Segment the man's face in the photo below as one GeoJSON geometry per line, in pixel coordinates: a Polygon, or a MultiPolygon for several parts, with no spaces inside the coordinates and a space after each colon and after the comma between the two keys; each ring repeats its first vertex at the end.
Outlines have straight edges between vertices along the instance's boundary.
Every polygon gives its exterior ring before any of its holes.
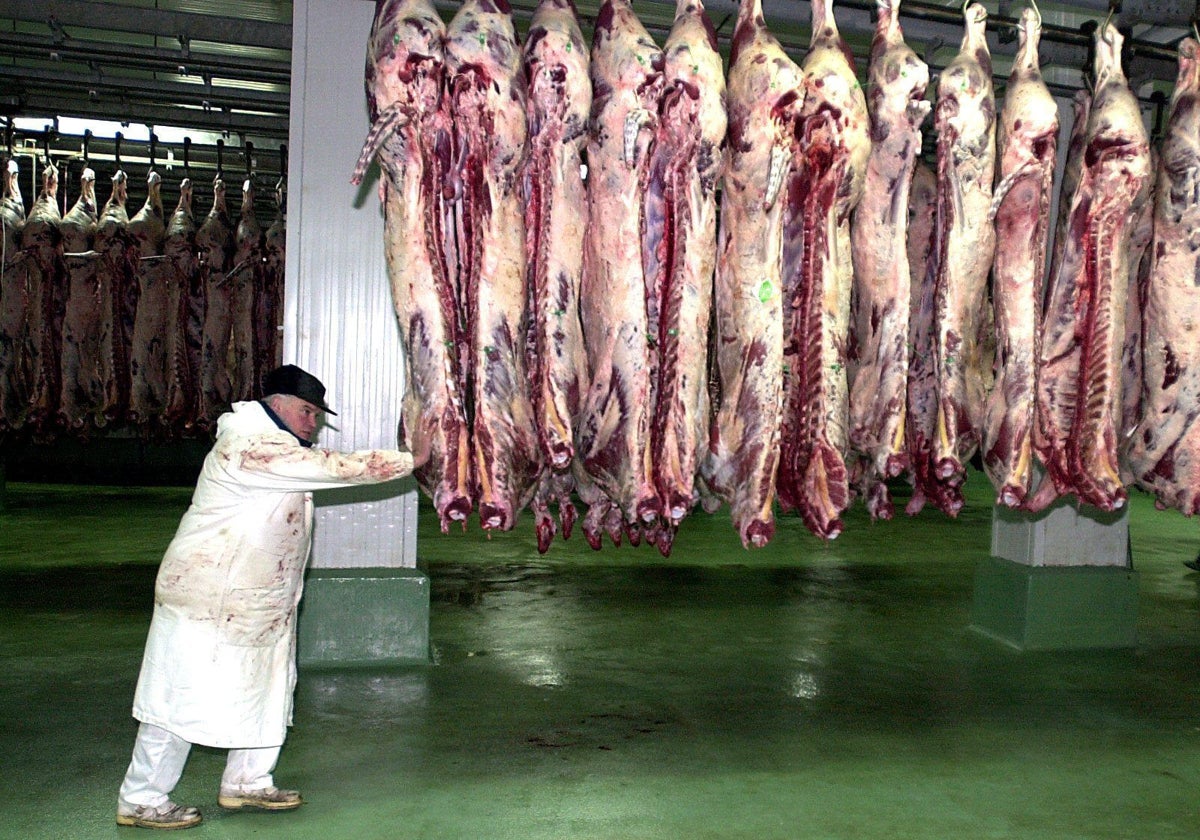
{"type": "Polygon", "coordinates": [[[314,438],[324,412],[318,407],[298,397],[290,395],[281,395],[277,403],[276,412],[280,418],[297,437],[311,442],[314,438]]]}

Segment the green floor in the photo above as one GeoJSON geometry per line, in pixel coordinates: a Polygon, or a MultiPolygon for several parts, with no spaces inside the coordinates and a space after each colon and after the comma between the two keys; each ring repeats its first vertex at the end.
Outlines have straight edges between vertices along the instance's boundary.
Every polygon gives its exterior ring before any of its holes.
{"type": "MultiPolygon", "coordinates": [[[[439,534],[424,500],[419,554],[432,582],[433,664],[390,670],[301,673],[295,725],[276,774],[281,783],[301,788],[309,804],[292,814],[224,814],[214,802],[223,753],[197,748],[176,797],[201,808],[206,822],[185,836],[219,838],[491,840],[502,838],[594,838],[598,840],[772,838],[1139,838],[1200,838],[1200,576],[1181,567],[1200,547],[1198,525],[1135,498],[1131,528],[1140,586],[1137,649],[1111,652],[1016,653],[967,630],[975,561],[987,551],[990,516],[983,476],[973,475],[971,504],[954,523],[934,512],[874,525],[856,511],[839,540],[823,545],[790,519],[765,551],[743,552],[724,513],[687,521],[668,562],[650,548],[589,550],[579,535],[538,557],[527,521],[513,535],[439,534]]],[[[129,708],[149,615],[155,566],[187,501],[190,490],[69,488],[9,483],[0,542],[0,838],[148,837],[149,832],[114,826],[115,793],[135,734],[129,708]]]]}

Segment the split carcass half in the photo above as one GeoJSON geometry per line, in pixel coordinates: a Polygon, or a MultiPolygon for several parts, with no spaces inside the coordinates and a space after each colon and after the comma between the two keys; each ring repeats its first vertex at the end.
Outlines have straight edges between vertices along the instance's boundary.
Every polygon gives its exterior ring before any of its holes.
{"type": "Polygon", "coordinates": [[[983,464],[1004,506],[1020,507],[1030,491],[1034,472],[1032,447],[1041,316],[1049,221],[1059,125],[1057,105],[1040,73],[1038,54],[1042,18],[1029,7],[1022,14],[1019,31],[1020,44],[1008,82],[999,128],[999,183],[992,203],[997,240],[993,268],[993,301],[996,336],[996,380],[988,400],[982,431],[983,464]]]}
{"type": "Polygon", "coordinates": [[[582,524],[590,544],[598,549],[602,531],[618,544],[626,525],[631,539],[640,541],[640,528],[656,524],[660,512],[657,492],[653,483],[649,431],[652,387],[643,245],[645,197],[662,84],[663,55],[632,10],[629,0],[604,0],[595,23],[590,66],[593,91],[592,130],[587,147],[589,219],[598,220],[585,231],[581,313],[591,379],[576,433],[576,451],[581,464],[579,488],[581,499],[590,507],[582,524]]]}
{"type": "Polygon", "coordinates": [[[167,431],[177,434],[189,431],[195,422],[204,318],[204,298],[195,243],[196,227],[192,210],[193,185],[189,177],[181,180],[179,201],[166,227],[163,244],[164,266],[163,280],[167,299],[164,349],[166,380],[165,402],[161,421],[167,431]]]}
{"type": "MultiPolygon", "coordinates": [[[[915,515],[925,506],[926,497],[920,487],[937,487],[925,476],[918,475],[917,468],[929,469],[929,449],[937,427],[938,394],[934,361],[934,302],[937,274],[929,269],[930,262],[936,260],[935,243],[937,200],[937,177],[935,171],[919,160],[915,166],[909,198],[909,228],[907,252],[911,281],[909,333],[910,357],[907,384],[905,431],[905,443],[910,463],[910,474],[914,492],[906,507],[906,514],[915,515]]],[[[957,488],[948,488],[950,492],[957,492],[957,488]]],[[[956,499],[961,507],[961,495],[956,499]]]]}
{"type": "Polygon", "coordinates": [[[252,176],[243,181],[240,213],[234,236],[235,248],[228,280],[233,290],[233,302],[231,324],[231,400],[242,401],[262,396],[257,391],[255,377],[256,332],[255,317],[255,300],[262,284],[263,266],[263,231],[255,213],[255,191],[252,176]]]}
{"type": "Polygon", "coordinates": [[[16,160],[8,159],[3,171],[4,187],[0,202],[0,219],[2,250],[0,254],[0,433],[22,423],[25,410],[23,403],[18,396],[24,389],[15,385],[15,379],[20,376],[18,348],[22,346],[21,333],[24,328],[27,299],[19,272],[26,256],[21,249],[21,232],[25,222],[25,209],[19,186],[19,168],[16,160]]]}
{"type": "Polygon", "coordinates": [[[112,191],[97,220],[93,247],[98,255],[96,270],[97,289],[104,303],[100,337],[101,355],[99,359],[99,401],[91,406],[91,419],[96,427],[102,427],[123,418],[129,402],[130,386],[130,360],[139,289],[136,278],[136,251],[128,230],[129,216],[126,207],[128,196],[128,175],[119,169],[112,177],[112,191]]]}
{"type": "Polygon", "coordinates": [[[1122,415],[1118,434],[1121,477],[1122,482],[1127,486],[1136,482],[1136,475],[1132,472],[1127,457],[1130,441],[1141,420],[1143,392],[1143,316],[1149,290],[1152,255],[1151,245],[1154,235],[1158,179],[1156,173],[1160,173],[1160,156],[1158,150],[1152,145],[1150,167],[1152,173],[1145,200],[1134,211],[1130,237],[1128,263],[1129,277],[1120,378],[1122,415]]]}
{"type": "Polygon", "coordinates": [[[451,522],[465,522],[472,509],[467,392],[468,338],[459,318],[459,286],[448,264],[446,223],[442,211],[442,189],[450,164],[450,117],[443,99],[445,26],[430,0],[378,0],[368,45],[365,84],[371,127],[352,180],[360,184],[372,159],[378,159],[381,171],[380,194],[385,216],[385,254],[393,301],[404,346],[406,385],[402,411],[403,442],[418,456],[414,475],[422,488],[431,498],[445,532],[451,522]]]}
{"type": "Polygon", "coordinates": [[[471,428],[473,491],[483,528],[512,529],[517,515],[536,491],[541,460],[525,368],[526,315],[524,210],[521,183],[527,154],[526,93],[519,46],[507,0],[467,0],[446,29],[446,92],[453,121],[450,194],[455,226],[458,280],[470,354],[468,377],[472,401],[471,428]]]}
{"type": "Polygon", "coordinates": [[[68,430],[81,431],[88,419],[91,407],[99,401],[100,378],[101,334],[105,310],[111,312],[111,302],[101,298],[97,281],[98,255],[92,250],[98,213],[95,192],[95,171],[85,167],[80,176],[81,194],[59,224],[67,273],[66,296],[62,333],[61,368],[61,391],[58,408],[59,424],[68,430]]]}
{"type": "Polygon", "coordinates": [[[204,317],[201,344],[196,421],[201,430],[212,428],[221,413],[228,410],[231,403],[232,387],[228,358],[231,337],[234,301],[234,286],[229,277],[235,244],[233,225],[228,213],[225,182],[219,171],[213,181],[213,206],[197,231],[195,239],[199,262],[200,282],[204,297],[204,317]]]}
{"type": "Polygon", "coordinates": [[[724,71],[713,28],[700,0],[678,0],[675,20],[664,47],[664,84],[646,198],[646,240],[644,250],[648,339],[651,358],[653,414],[651,420],[652,477],[663,522],[651,536],[664,556],[668,554],[675,530],[697,501],[695,485],[699,459],[707,448],[709,413],[707,366],[717,228],[716,189],[722,168],[727,121],[724,71]]]}
{"type": "Polygon", "coordinates": [[[893,508],[885,481],[901,474],[908,465],[905,443],[906,394],[909,363],[909,327],[911,276],[906,252],[909,224],[909,198],[913,169],[922,144],[921,126],[932,106],[924,97],[929,80],[928,67],[904,41],[899,21],[899,0],[877,0],[878,18],[871,51],[868,107],[870,118],[871,151],[864,178],[863,197],[855,212],[851,227],[854,274],[852,313],[855,351],[850,399],[850,444],[864,459],[859,464],[863,497],[873,518],[891,519],[893,508]]]}
{"type": "Polygon", "coordinates": [[[254,297],[254,393],[261,393],[263,377],[282,363],[282,325],[284,298],[286,242],[286,181],[281,177],[275,188],[276,217],[264,234],[261,282],[254,297]]]}
{"type": "Polygon", "coordinates": [[[575,425],[587,385],[586,357],[579,314],[584,232],[587,227],[587,203],[581,163],[592,100],[588,53],[572,0],[541,0],[534,12],[522,54],[528,85],[529,154],[525,174],[525,215],[529,333],[526,345],[526,366],[530,376],[531,398],[544,468],[532,504],[539,551],[546,552],[557,528],[548,508],[556,501],[564,538],[569,537],[577,512],[572,502],[575,425]]]}
{"type": "Polygon", "coordinates": [[[57,203],[58,169],[50,162],[43,171],[41,190],[21,230],[21,250],[23,258],[6,273],[9,280],[3,293],[6,299],[13,292],[12,310],[6,305],[5,322],[12,321],[19,311],[24,314],[15,331],[15,370],[1,386],[15,388],[12,393],[6,392],[3,398],[8,405],[0,414],[5,417],[10,428],[25,428],[37,434],[48,431],[57,406],[61,339],[61,315],[64,275],[59,225],[61,218],[57,203]]]}
{"type": "Polygon", "coordinates": [[[796,124],[805,96],[803,73],[766,27],[760,0],[743,0],[734,32],[727,90],[728,128],[714,297],[714,321],[715,399],[708,449],[700,470],[707,490],[730,504],[733,523],[746,547],[764,547],[775,533],[774,503],[782,410],[783,324],[782,284],[783,187],[792,165],[791,146],[796,124]]]}
{"type": "Polygon", "coordinates": [[[1154,494],[1159,506],[1175,508],[1190,516],[1200,511],[1200,375],[1200,345],[1195,338],[1200,316],[1200,97],[1200,42],[1186,37],[1179,46],[1179,68],[1168,121],[1159,156],[1153,233],[1143,315],[1143,358],[1141,423],[1129,441],[1128,461],[1139,486],[1154,494]]]}
{"type": "Polygon", "coordinates": [[[830,0],[813,2],[812,41],[804,66],[806,94],[794,140],[795,166],[786,186],[783,259],[785,395],[777,492],[783,510],[796,509],[812,533],[829,540],[842,532],[841,514],[850,503],[849,477],[845,462],[848,444],[848,389],[847,374],[850,302],[853,276],[850,235],[850,215],[861,198],[870,145],[867,106],[851,62],[850,52],[837,31],[830,0]]]}
{"type": "Polygon", "coordinates": [[[1107,511],[1121,507],[1127,498],[1118,465],[1118,432],[1122,419],[1120,372],[1129,276],[1128,255],[1134,209],[1144,198],[1151,177],[1149,143],[1137,104],[1121,68],[1120,57],[1123,38],[1111,24],[1096,35],[1096,87],[1089,117],[1079,185],[1071,199],[1063,257],[1048,291],[1042,327],[1035,450],[1048,473],[1027,504],[1031,510],[1041,510],[1062,495],[1073,493],[1081,501],[1107,511]]]}
{"type": "Polygon", "coordinates": [[[977,449],[992,360],[984,357],[990,342],[982,340],[991,320],[985,318],[987,280],[994,253],[995,229],[987,221],[992,199],[995,162],[995,114],[991,63],[986,41],[986,9],[976,2],[965,9],[965,33],[959,53],[940,75],[934,116],[937,135],[937,212],[934,248],[927,268],[933,284],[933,373],[937,396],[937,419],[931,441],[919,432],[909,448],[917,502],[910,510],[928,500],[945,512],[955,516],[962,505],[961,485],[965,477],[965,463],[977,449]]]}
{"type": "Polygon", "coordinates": [[[148,432],[152,421],[157,425],[166,405],[168,384],[167,368],[168,328],[170,307],[168,285],[169,262],[161,255],[165,231],[164,212],[161,197],[161,176],[153,170],[147,176],[147,201],[129,222],[128,229],[136,253],[135,278],[139,286],[138,302],[133,329],[130,363],[130,396],[127,415],[130,421],[148,432]]]}

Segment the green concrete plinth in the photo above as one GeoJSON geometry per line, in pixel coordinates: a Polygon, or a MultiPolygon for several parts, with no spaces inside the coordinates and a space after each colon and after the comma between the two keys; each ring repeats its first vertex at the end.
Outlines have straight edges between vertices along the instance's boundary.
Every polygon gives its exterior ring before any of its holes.
{"type": "Polygon", "coordinates": [[[1030,566],[990,556],[979,563],[976,569],[974,598],[971,617],[972,629],[1023,650],[1099,648],[1123,648],[1136,646],[1136,630],[1138,574],[1128,567],[1098,566],[1030,566]]]}
{"type": "Polygon", "coordinates": [[[411,568],[360,568],[356,569],[313,569],[308,572],[298,620],[298,658],[301,666],[357,666],[429,661],[429,580],[422,572],[411,568]]]}

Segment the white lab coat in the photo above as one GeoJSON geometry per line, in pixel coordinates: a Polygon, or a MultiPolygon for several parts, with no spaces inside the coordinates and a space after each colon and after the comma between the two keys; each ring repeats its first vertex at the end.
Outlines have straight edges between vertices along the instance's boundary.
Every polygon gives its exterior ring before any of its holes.
{"type": "Polygon", "coordinates": [[[161,563],[156,585],[154,611],[134,700],[133,715],[193,743],[230,748],[251,748],[281,745],[291,721],[294,686],[296,616],[311,539],[312,517],[311,490],[375,483],[410,474],[413,456],[406,451],[370,450],[346,453],[303,447],[292,434],[278,428],[259,402],[241,402],[219,418],[216,443],[206,458],[191,503],[161,563]]]}

